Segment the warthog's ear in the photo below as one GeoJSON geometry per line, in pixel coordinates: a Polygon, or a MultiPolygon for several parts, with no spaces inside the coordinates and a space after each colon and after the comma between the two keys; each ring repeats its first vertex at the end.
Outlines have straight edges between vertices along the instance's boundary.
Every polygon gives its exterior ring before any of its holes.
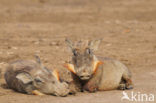
{"type": "Polygon", "coordinates": [[[20,80],[25,84],[29,83],[33,81],[31,76],[27,73],[20,73],[15,77],[20,80]]]}
{"type": "Polygon", "coordinates": [[[60,81],[59,73],[58,72],[56,68],[55,71],[54,69],[52,73],[55,78],[59,81],[60,81]]]}
{"type": "Polygon", "coordinates": [[[96,51],[97,50],[102,39],[98,39],[98,40],[89,41],[88,45],[91,50],[96,51]]]}
{"type": "Polygon", "coordinates": [[[41,64],[41,62],[40,58],[36,53],[34,56],[36,60],[37,63],[40,64],[41,64]]]}
{"type": "Polygon", "coordinates": [[[40,65],[41,69],[42,69],[47,72],[50,73],[52,73],[45,67],[44,67],[43,63],[41,61],[40,57],[38,55],[34,55],[36,59],[36,62],[40,65]]]}
{"type": "Polygon", "coordinates": [[[75,65],[71,64],[68,63],[63,66],[66,68],[71,72],[75,74],[76,74],[74,67],[74,66],[75,65]]]}
{"type": "Polygon", "coordinates": [[[67,38],[66,37],[65,41],[67,45],[70,49],[72,52],[74,48],[73,49],[73,45],[72,41],[67,38]]]}

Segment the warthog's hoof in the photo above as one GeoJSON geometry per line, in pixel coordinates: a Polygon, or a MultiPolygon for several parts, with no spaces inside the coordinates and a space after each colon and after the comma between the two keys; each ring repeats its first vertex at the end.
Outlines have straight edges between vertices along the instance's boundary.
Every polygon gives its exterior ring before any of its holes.
{"type": "Polygon", "coordinates": [[[118,88],[120,90],[125,90],[126,88],[126,84],[120,84],[118,88]]]}

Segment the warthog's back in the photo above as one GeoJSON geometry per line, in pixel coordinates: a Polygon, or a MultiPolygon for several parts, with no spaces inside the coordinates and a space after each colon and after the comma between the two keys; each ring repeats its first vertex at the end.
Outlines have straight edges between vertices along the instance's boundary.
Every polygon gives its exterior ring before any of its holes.
{"type": "Polygon", "coordinates": [[[8,70],[11,69],[14,71],[21,72],[19,71],[31,73],[34,71],[37,71],[33,69],[41,68],[39,67],[41,66],[34,61],[24,60],[19,60],[11,63],[10,64],[10,65],[8,69],[8,70]]]}

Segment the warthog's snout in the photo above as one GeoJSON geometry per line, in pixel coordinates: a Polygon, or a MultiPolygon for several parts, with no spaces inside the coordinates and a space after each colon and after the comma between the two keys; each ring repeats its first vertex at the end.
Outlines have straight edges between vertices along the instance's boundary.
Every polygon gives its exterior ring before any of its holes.
{"type": "Polygon", "coordinates": [[[68,95],[69,91],[69,87],[67,83],[63,82],[59,85],[61,86],[56,89],[58,89],[57,92],[53,93],[57,96],[63,96],[63,97],[68,95]]]}
{"type": "Polygon", "coordinates": [[[86,80],[90,79],[91,76],[88,74],[86,75],[81,75],[78,77],[82,80],[86,80]]]}

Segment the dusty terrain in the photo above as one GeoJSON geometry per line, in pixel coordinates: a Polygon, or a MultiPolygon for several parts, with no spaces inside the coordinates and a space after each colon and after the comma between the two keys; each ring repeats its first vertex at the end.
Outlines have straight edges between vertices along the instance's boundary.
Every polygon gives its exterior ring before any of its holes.
{"type": "MultiPolygon", "coordinates": [[[[120,60],[128,66],[132,72],[133,76],[134,86],[134,90],[127,90],[128,95],[131,95],[132,91],[136,93],[153,94],[156,96],[156,26],[156,0],[0,0],[0,68],[3,74],[5,63],[10,62],[14,60],[21,59],[33,59],[33,54],[39,54],[44,64],[51,69],[56,68],[61,69],[64,62],[70,59],[70,53],[67,48],[64,42],[65,38],[68,37],[72,39],[73,41],[81,39],[87,40],[88,39],[94,39],[103,38],[102,42],[99,49],[95,54],[120,60]]],[[[6,88],[3,78],[0,81],[1,85],[0,90],[0,103],[121,103],[122,91],[116,90],[99,92],[95,93],[79,93],[74,96],[72,95],[66,97],[44,96],[43,97],[23,94],[15,92],[11,90],[6,88]]],[[[128,103],[128,100],[124,100],[124,103],[128,103]]],[[[131,103],[135,101],[130,101],[131,103]]]]}

